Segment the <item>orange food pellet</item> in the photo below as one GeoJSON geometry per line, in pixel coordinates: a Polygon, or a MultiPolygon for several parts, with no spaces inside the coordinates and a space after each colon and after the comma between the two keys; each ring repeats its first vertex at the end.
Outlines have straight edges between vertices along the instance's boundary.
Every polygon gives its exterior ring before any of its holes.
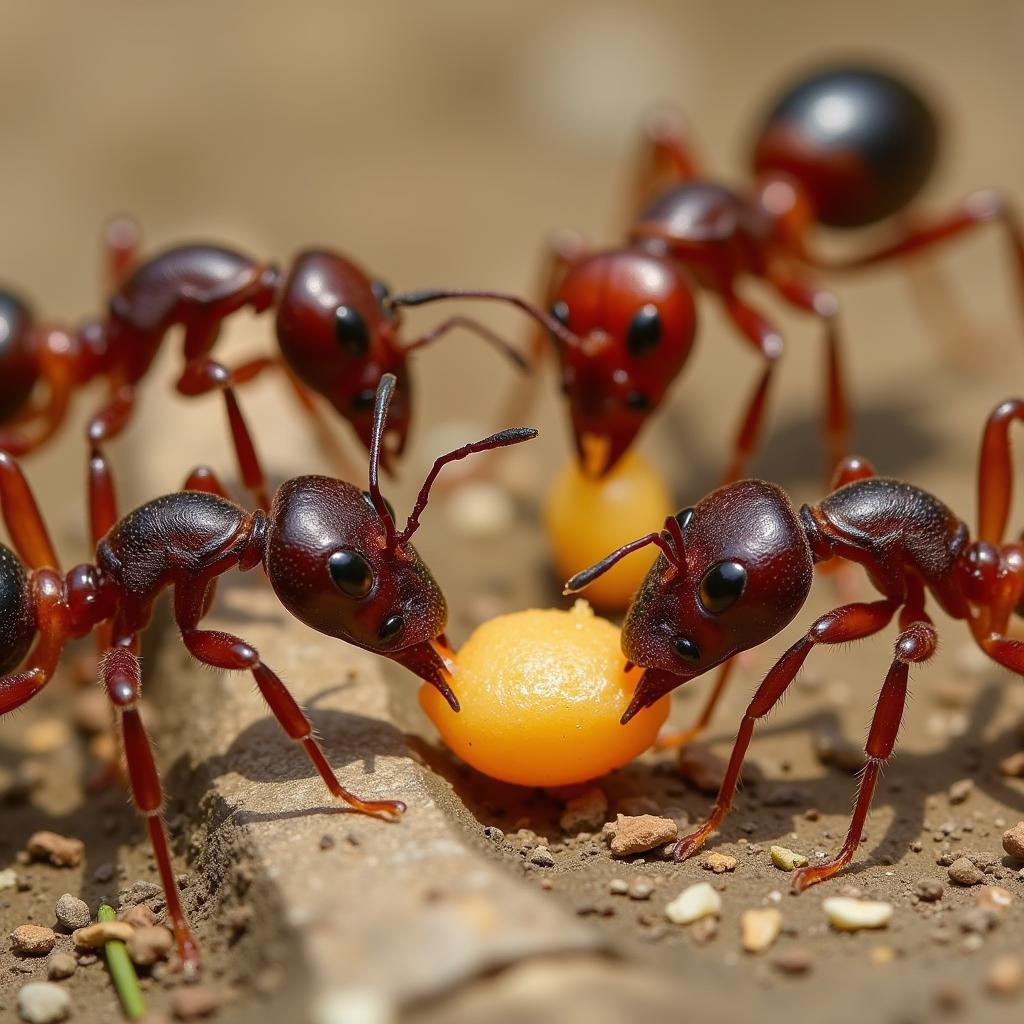
{"type": "MultiPolygon", "coordinates": [[[[599,479],[583,476],[574,460],[566,465],[553,482],[545,504],[544,517],[553,562],[559,579],[564,581],[577,572],[588,567],[622,545],[661,528],[666,517],[674,511],[671,498],[662,480],[649,464],[632,451],[625,455],[608,476],[599,479]]],[[[652,548],[632,553],[589,586],[585,596],[598,609],[614,612],[625,609],[653,562],[658,551],[652,548]]]]}
{"type": "Polygon", "coordinates": [[[528,786],[560,786],[594,779],[626,763],[651,746],[670,709],[667,696],[638,714],[624,727],[619,720],[634,691],[641,670],[625,672],[618,628],[596,615],[582,599],[570,610],[529,610],[496,617],[478,627],[458,653],[453,683],[462,711],[454,713],[433,686],[424,684],[419,693],[420,705],[436,725],[448,746],[467,763],[493,778],[528,786]]]}

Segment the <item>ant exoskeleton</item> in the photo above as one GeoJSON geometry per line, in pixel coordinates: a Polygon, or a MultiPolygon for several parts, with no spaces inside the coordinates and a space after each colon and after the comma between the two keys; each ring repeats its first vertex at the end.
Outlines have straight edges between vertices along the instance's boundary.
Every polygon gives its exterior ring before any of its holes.
{"type": "Polygon", "coordinates": [[[369,490],[326,476],[303,476],[286,481],[276,493],[271,510],[248,512],[231,501],[211,471],[202,467],[189,477],[184,490],[153,500],[120,519],[97,545],[94,563],[77,566],[62,576],[43,518],[13,456],[0,452],[0,508],[16,553],[0,544],[0,715],[32,699],[54,674],[65,643],[107,625],[109,639],[100,662],[100,675],[119,720],[133,800],[146,819],[174,933],[184,966],[194,971],[200,957],[178,896],[161,816],[162,792],[153,754],[138,709],[141,687],[138,634],[148,625],[156,598],[164,589],[173,589],[175,619],[185,646],[199,662],[224,670],[248,670],[284,731],[302,746],[331,793],[363,813],[396,816],[406,809],[400,801],[362,799],[341,786],[299,705],[254,648],[238,636],[198,628],[212,602],[217,578],[233,568],[245,571],[261,564],[279,600],[291,614],[316,630],[396,661],[437,688],[455,711],[460,707],[449,683],[446,603],[440,588],[410,542],[437,475],[445,465],[479,452],[519,443],[537,436],[531,428],[510,428],[439,457],[428,474],[402,531],[378,484],[378,467],[389,406],[398,386],[395,376],[385,373],[377,388],[369,448],[369,490]]]}
{"type": "Polygon", "coordinates": [[[848,452],[849,412],[839,347],[837,298],[812,280],[815,272],[861,268],[918,252],[990,221],[1000,221],[1010,237],[1019,280],[1024,287],[1024,242],[1014,213],[994,192],[975,192],[948,216],[927,222],[920,218],[892,243],[852,259],[828,260],[814,251],[808,238],[813,227],[860,228],[900,213],[909,224],[908,210],[931,172],[937,151],[937,122],[924,100],[904,82],[872,67],[834,67],[796,82],[771,108],[758,134],[752,161],[754,179],[748,191],[738,192],[703,174],[678,118],[663,112],[649,120],[636,189],[636,210],[626,247],[591,253],[577,235],[563,232],[553,242],[546,275],[546,296],[554,313],[580,338],[579,345],[558,347],[562,378],[579,449],[587,434],[606,439],[595,463],[580,456],[586,470],[606,473],[633,440],[689,357],[697,322],[691,290],[694,283],[716,295],[730,320],[763,360],[763,369],[746,406],[723,482],[741,478],[758,442],[773,374],[784,347],[781,332],[736,291],[744,276],[765,280],[786,303],[820,318],[827,352],[824,425],[829,473],[848,452]]]}
{"type": "Polygon", "coordinates": [[[967,526],[934,496],[907,483],[878,477],[863,459],[847,458],[840,466],[833,491],[822,502],[795,510],[783,491],[768,482],[745,480],[720,487],[694,506],[666,519],[664,530],[633,541],[567,581],[566,594],[579,591],[631,551],[654,543],[661,553],[631,604],[623,627],[622,646],[626,659],[645,669],[622,722],[677,687],[721,664],[722,672],[700,724],[682,738],[689,739],[705,725],[736,654],[770,640],[792,620],[807,599],[815,564],[834,558],[861,564],[883,599],[843,605],[818,618],[767,673],[746,710],[714,808],[703,826],[674,845],[679,861],[697,852],[728,813],[754,727],[782,698],[814,646],[850,643],[878,633],[898,614],[899,630],[892,663],[880,693],[865,748],[867,757],[848,834],[840,853],[829,862],[800,869],[792,880],[797,891],[835,875],[856,852],[880,770],[893,751],[905,704],[909,665],[929,660],[937,647],[937,633],[924,606],[929,593],[948,616],[966,621],[976,642],[997,664],[1024,675],[1024,642],[1005,635],[1010,617],[1024,605],[1024,543],[1003,543],[1013,484],[1008,433],[1012,421],[1024,421],[1024,399],[1001,402],[986,422],[979,463],[979,537],[972,542],[967,526]]]}
{"type": "Polygon", "coordinates": [[[90,446],[89,501],[93,540],[98,540],[114,525],[116,500],[100,447],[123,431],[135,411],[136,391],[169,330],[184,327],[184,368],[175,386],[185,396],[222,390],[242,481],[259,508],[269,510],[265,475],[232,385],[250,381],[272,365],[283,368],[307,413],[318,416],[315,393],[325,398],[350,425],[366,448],[373,434],[375,393],[384,373],[395,376],[393,408],[379,462],[386,471],[404,447],[409,431],[412,392],[408,356],[457,327],[467,328],[491,343],[522,368],[525,359],[489,328],[463,315],[451,316],[414,340],[402,340],[401,307],[452,297],[491,299],[516,305],[558,334],[561,325],[526,301],[501,292],[432,290],[392,296],[387,287],[345,256],[321,248],[299,252],[285,275],[277,267],[215,244],[175,246],[145,261],[137,262],[138,234],[133,222],[122,218],[109,224],[105,237],[111,295],[106,316],[86,323],[74,332],[35,328],[24,302],[0,293],[0,380],[0,422],[13,423],[15,430],[0,431],[0,450],[22,455],[46,441],[64,418],[72,390],[102,376],[110,386],[107,402],[87,425],[90,446]],[[279,356],[256,357],[231,370],[210,357],[223,321],[245,307],[258,314],[273,308],[279,356]],[[45,404],[31,407],[32,390],[40,379],[48,392],[45,404]],[[33,434],[23,429],[38,421],[43,426],[33,434]]]}

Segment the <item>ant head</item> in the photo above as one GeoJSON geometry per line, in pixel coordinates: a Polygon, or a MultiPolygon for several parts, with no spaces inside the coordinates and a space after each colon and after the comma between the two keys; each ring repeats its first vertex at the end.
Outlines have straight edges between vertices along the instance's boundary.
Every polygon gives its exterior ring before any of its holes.
{"type": "Polygon", "coordinates": [[[696,311],[691,286],[683,269],[656,254],[622,248],[587,256],[570,267],[556,292],[550,311],[575,337],[576,344],[558,344],[563,390],[567,399],[582,470],[598,477],[608,472],[632,443],[688,358],[695,337],[696,311]]]}
{"type": "Polygon", "coordinates": [[[360,267],[337,253],[311,249],[298,255],[284,284],[277,310],[276,329],[281,351],[292,371],[309,387],[325,397],[350,424],[368,451],[373,433],[375,395],[383,373],[393,373],[398,381],[388,425],[389,443],[382,453],[382,463],[387,470],[390,458],[402,454],[409,427],[410,394],[406,354],[399,343],[400,313],[391,305],[388,287],[367,275],[360,267]]]}
{"type": "Polygon", "coordinates": [[[317,630],[397,661],[438,688],[456,711],[459,706],[447,682],[448,669],[437,645],[443,646],[448,607],[437,583],[409,540],[416,530],[434,480],[444,465],[477,452],[525,441],[537,435],[531,428],[511,428],[437,458],[421,489],[405,527],[399,532],[393,510],[379,490],[378,465],[389,405],[396,388],[395,376],[384,374],[376,393],[373,433],[370,442],[369,490],[363,491],[349,483],[322,476],[305,476],[288,481],[278,490],[269,518],[264,560],[267,575],[280,601],[293,615],[317,630]]]}
{"type": "Polygon", "coordinates": [[[0,421],[4,421],[22,409],[27,403],[40,374],[32,330],[33,320],[31,312],[26,304],[16,296],[4,290],[0,290],[0,421]]]}
{"type": "Polygon", "coordinates": [[[747,480],[723,487],[666,521],[665,530],[634,542],[569,580],[566,592],[578,591],[629,552],[649,543],[657,543],[662,552],[634,597],[622,631],[623,652],[630,661],[646,669],[623,721],[682,683],[706,672],[739,652],[762,644],[786,626],[805,602],[812,580],[812,553],[792,504],[779,488],[764,482],[747,480]]]}

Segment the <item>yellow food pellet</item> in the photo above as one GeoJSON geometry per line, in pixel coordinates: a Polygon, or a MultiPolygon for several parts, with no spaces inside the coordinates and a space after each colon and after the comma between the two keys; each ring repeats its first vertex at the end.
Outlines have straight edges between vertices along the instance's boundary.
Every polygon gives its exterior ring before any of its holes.
{"type": "Polygon", "coordinates": [[[641,670],[625,672],[618,628],[596,616],[582,599],[570,610],[529,610],[497,617],[479,626],[458,653],[453,683],[462,711],[454,713],[433,686],[424,684],[419,693],[420,703],[450,748],[471,766],[496,779],[528,786],[560,786],[594,779],[630,761],[652,744],[670,709],[667,697],[637,714],[625,727],[619,721],[635,689],[641,670]]]}
{"type": "MultiPolygon", "coordinates": [[[[661,528],[665,518],[674,511],[671,498],[662,480],[649,464],[634,453],[628,452],[608,476],[598,479],[583,476],[575,461],[568,463],[554,480],[545,503],[544,517],[551,554],[559,579],[564,580],[591,565],[622,545],[661,528]]],[[[657,550],[652,547],[629,555],[586,589],[586,597],[594,606],[607,611],[619,611],[626,607],[654,560],[657,550]]]]}

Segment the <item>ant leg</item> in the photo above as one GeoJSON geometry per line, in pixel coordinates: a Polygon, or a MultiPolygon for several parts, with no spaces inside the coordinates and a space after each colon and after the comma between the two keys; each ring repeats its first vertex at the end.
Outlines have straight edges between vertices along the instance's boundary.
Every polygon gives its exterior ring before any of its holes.
{"type": "Polygon", "coordinates": [[[769,270],[768,278],[782,297],[792,305],[818,317],[823,325],[826,350],[826,371],[824,427],[827,445],[827,479],[839,463],[849,452],[850,416],[840,352],[840,334],[838,320],[838,301],[832,293],[787,276],[776,270],[769,270]]]}
{"type": "Polygon", "coordinates": [[[989,416],[984,430],[979,461],[978,496],[978,539],[995,545],[1002,543],[1012,495],[1013,472],[1008,432],[1012,421],[1024,420],[1024,401],[1017,398],[1001,402],[989,416]]]}
{"type": "Polygon", "coordinates": [[[240,368],[238,378],[222,364],[202,355],[187,364],[176,385],[177,390],[184,395],[193,396],[220,388],[225,400],[229,426],[243,484],[250,493],[257,507],[264,511],[269,511],[270,505],[264,472],[252,436],[238,402],[233,385],[238,380],[244,382],[251,379],[272,362],[272,360],[256,360],[240,368]]]}
{"type": "Polygon", "coordinates": [[[869,603],[853,603],[839,607],[820,617],[802,638],[784,653],[764,678],[743,716],[728,766],[712,811],[702,826],[676,843],[672,850],[676,860],[684,860],[698,851],[727,815],[740,777],[743,761],[757,721],[767,716],[780,700],[802,666],[812,648],[820,644],[841,644],[865,638],[878,632],[888,624],[899,605],[896,600],[881,600],[869,603]]]}
{"type": "Polygon", "coordinates": [[[853,455],[844,457],[836,464],[829,487],[830,491],[835,491],[850,483],[875,477],[877,474],[872,464],[865,457],[853,455]]]}
{"type": "Polygon", "coordinates": [[[694,180],[700,176],[700,167],[682,117],[676,110],[664,108],[651,113],[645,120],[633,190],[631,219],[661,192],[674,185],[694,180]]]}
{"type": "Polygon", "coordinates": [[[162,819],[163,794],[153,751],[138,709],[141,687],[141,666],[135,649],[136,637],[130,637],[128,646],[111,646],[105,653],[101,667],[103,682],[120,719],[121,733],[133,799],[137,809],[145,818],[166,901],[167,911],[185,972],[195,974],[201,966],[200,953],[180,901],[166,834],[162,819]]]}
{"type": "Polygon", "coordinates": [[[116,389],[109,402],[90,421],[87,428],[87,438],[91,446],[88,485],[91,534],[94,543],[103,538],[117,520],[117,499],[110,466],[101,445],[119,435],[134,414],[135,406],[135,391],[131,385],[122,385],[116,389]]]}
{"type": "Polygon", "coordinates": [[[859,845],[880,771],[892,754],[905,706],[910,664],[925,662],[934,654],[938,640],[937,633],[927,616],[921,611],[922,618],[909,624],[900,621],[903,628],[895,643],[895,655],[878,698],[865,749],[867,760],[858,785],[855,805],[845,842],[837,855],[825,863],[801,868],[792,876],[792,889],[800,893],[813,885],[833,877],[851,861],[859,845]]]}
{"type": "Polygon", "coordinates": [[[12,543],[20,558],[33,569],[58,568],[58,561],[46,525],[30,487],[15,458],[10,454],[0,451],[0,509],[12,543]]]}
{"type": "Polygon", "coordinates": [[[765,361],[764,368],[750,399],[733,447],[733,456],[721,481],[723,485],[741,478],[759,441],[769,389],[777,362],[783,351],[784,345],[781,334],[756,311],[744,303],[732,291],[725,291],[722,296],[727,312],[744,337],[760,352],[765,361]]]}
{"type": "Polygon", "coordinates": [[[239,637],[220,631],[201,630],[195,627],[207,608],[207,587],[203,584],[177,585],[175,592],[175,614],[186,649],[199,661],[216,668],[235,671],[246,670],[251,672],[267,704],[288,736],[301,745],[332,795],[343,800],[359,812],[371,815],[383,814],[395,818],[405,811],[405,804],[400,801],[382,800],[364,800],[342,787],[313,733],[311,724],[301,708],[276,674],[261,661],[258,651],[239,637]]]}
{"type": "Polygon", "coordinates": [[[721,665],[713,688],[697,721],[687,729],[670,731],[659,736],[655,744],[655,749],[659,750],[677,748],[687,745],[704,733],[709,725],[715,709],[726,687],[735,666],[736,660],[734,656],[721,665]]]}
{"type": "Polygon", "coordinates": [[[182,486],[181,490],[190,491],[197,491],[212,494],[226,499],[231,500],[230,494],[210,467],[202,465],[192,470],[182,486]]]}
{"type": "Polygon", "coordinates": [[[138,253],[141,241],[141,233],[138,223],[130,216],[122,215],[111,219],[104,227],[103,240],[105,271],[104,293],[100,298],[104,302],[121,287],[134,270],[138,262],[138,253]]]}

